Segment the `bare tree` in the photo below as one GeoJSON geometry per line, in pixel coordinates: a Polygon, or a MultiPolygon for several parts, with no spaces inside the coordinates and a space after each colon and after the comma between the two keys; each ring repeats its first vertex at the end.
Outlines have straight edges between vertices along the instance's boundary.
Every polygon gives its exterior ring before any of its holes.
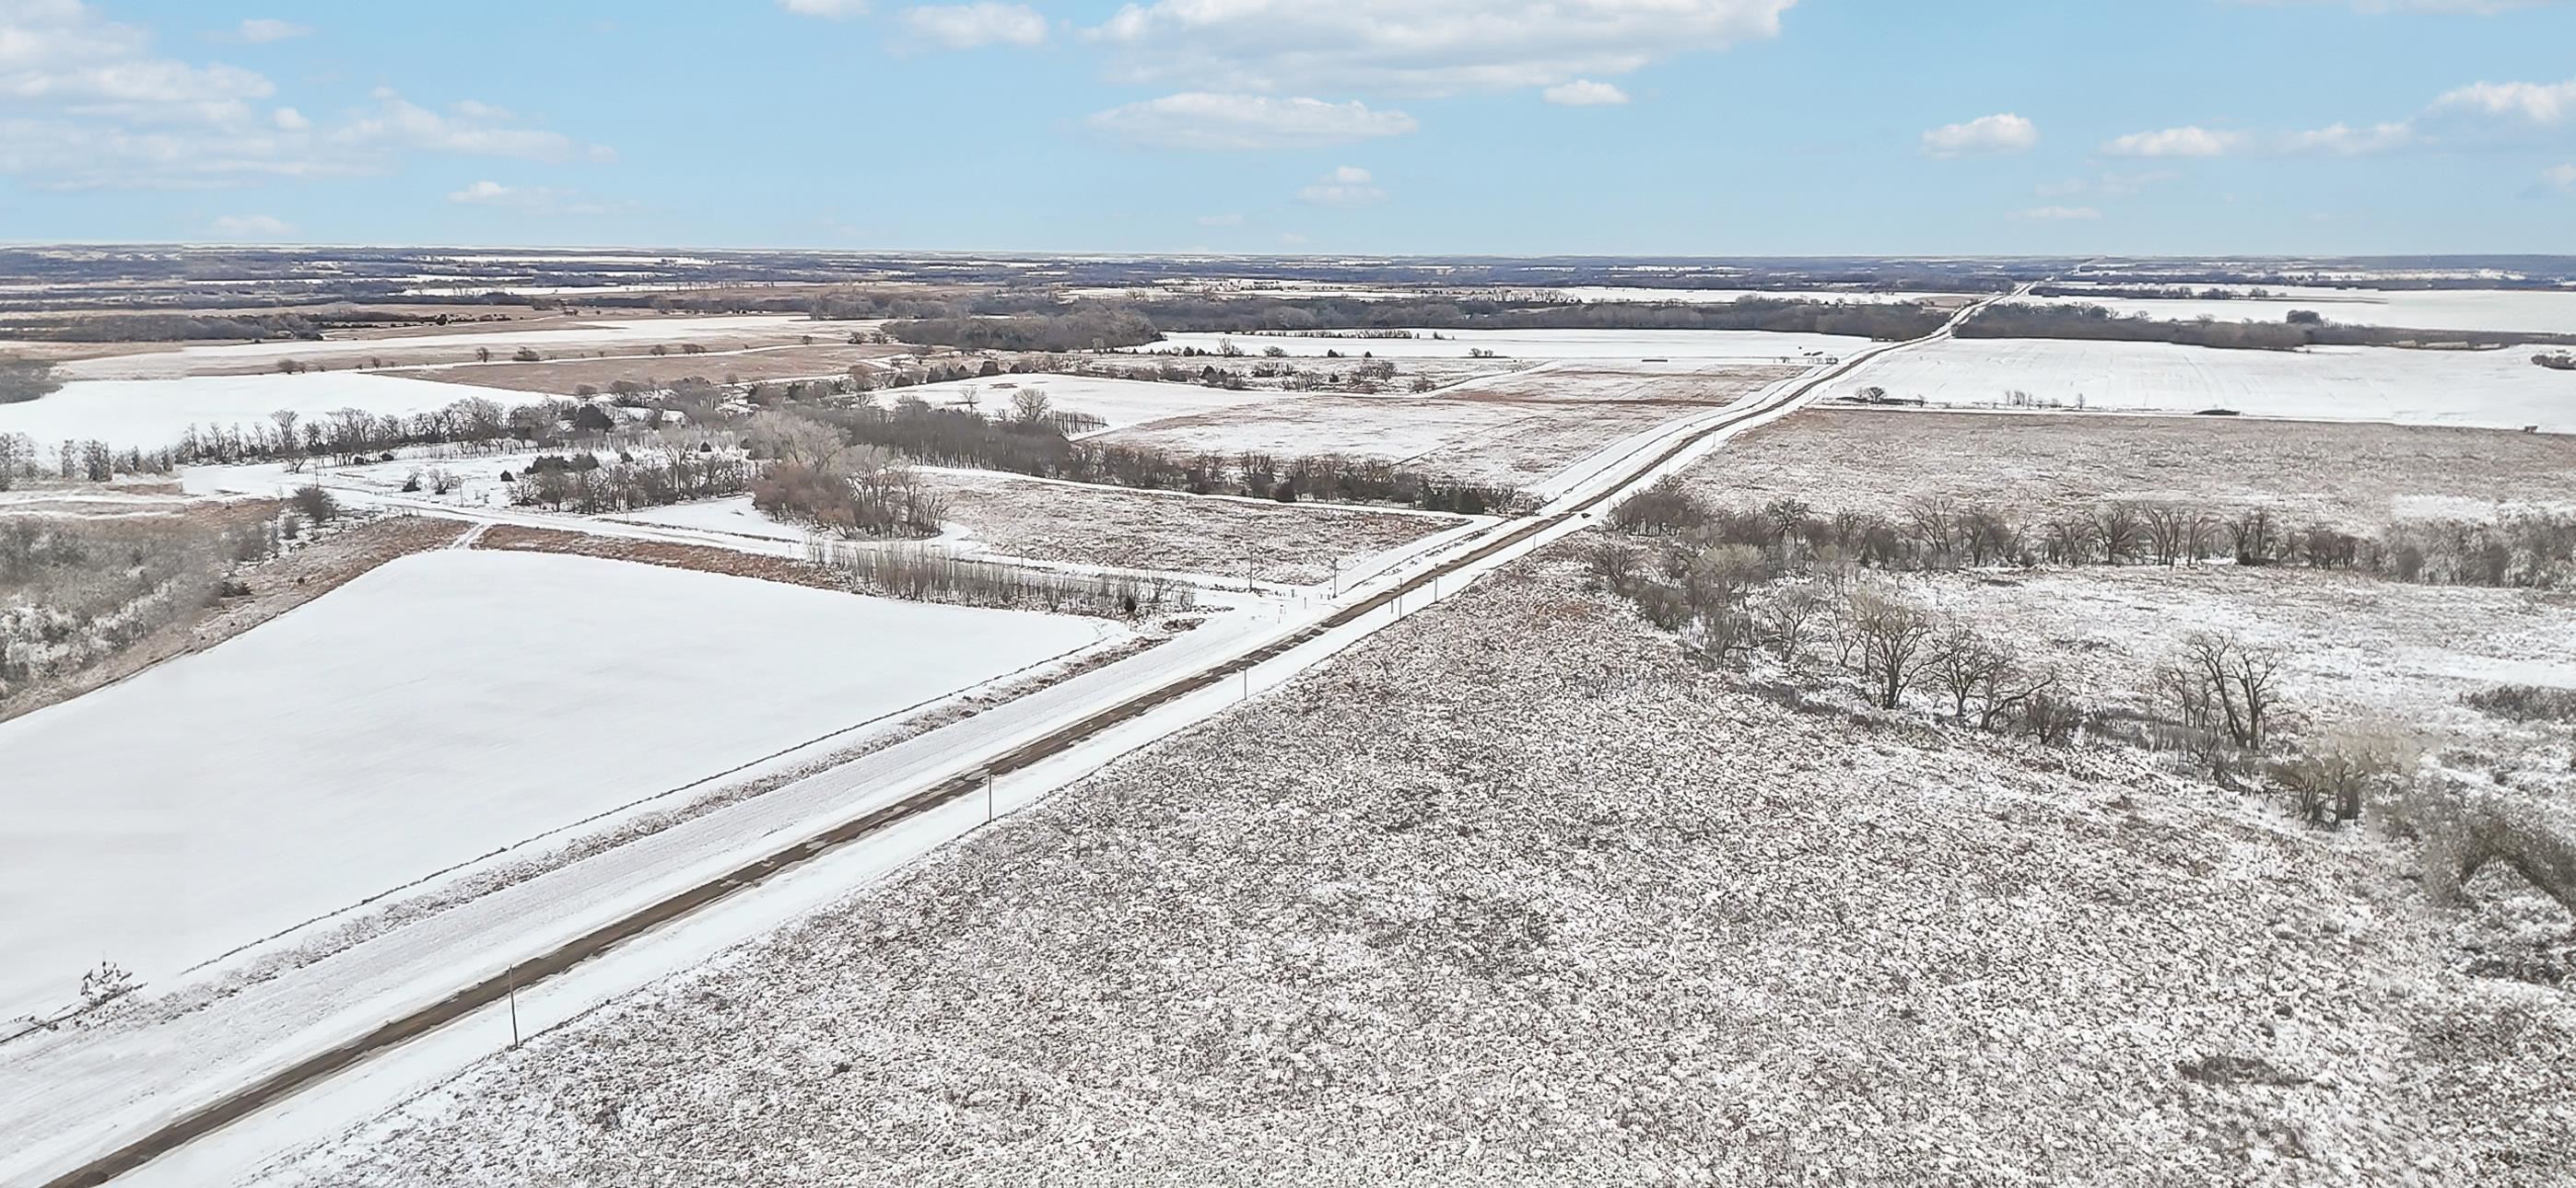
{"type": "Polygon", "coordinates": [[[1014,423],[1024,427],[1033,427],[1045,421],[1051,410],[1050,398],[1043,389],[1031,387],[1017,390],[1012,397],[1012,413],[1014,423]]]}
{"type": "Polygon", "coordinates": [[[1928,611],[1890,589],[1855,588],[1848,597],[1846,611],[1856,642],[1861,673],[1873,702],[1885,709],[1900,708],[1905,690],[1917,680],[1937,626],[1928,611]]]}
{"type": "Polygon", "coordinates": [[[2182,559],[2191,542],[2191,527],[2194,517],[2177,505],[2170,503],[2154,503],[2143,506],[2139,512],[2152,560],[2157,564],[2172,568],[2182,559]]]}
{"type": "Polygon", "coordinates": [[[2106,562],[2118,566],[2138,552],[2145,538],[2145,529],[2138,506],[2127,502],[2113,502],[2098,509],[2095,518],[2096,533],[2101,542],[2106,562]]]}
{"type": "Polygon", "coordinates": [[[1932,643],[1927,666],[1930,678],[1935,687],[1951,699],[1954,720],[1966,721],[1970,703],[1994,684],[2001,672],[2011,665],[2010,658],[1999,648],[1969,628],[1955,626],[1941,632],[1932,643]]]}
{"type": "Polygon", "coordinates": [[[1759,616],[1762,632],[1780,663],[1794,673],[1799,668],[1805,645],[1825,607],[1824,601],[1812,586],[1801,584],[1787,584],[1778,589],[1763,604],[1759,616]]]}

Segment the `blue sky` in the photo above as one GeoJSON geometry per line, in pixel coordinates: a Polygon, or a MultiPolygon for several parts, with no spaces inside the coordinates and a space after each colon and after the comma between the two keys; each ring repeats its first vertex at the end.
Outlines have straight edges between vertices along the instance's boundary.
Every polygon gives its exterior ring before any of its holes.
{"type": "Polygon", "coordinates": [[[2576,253],[2576,2],[2545,0],[1196,0],[924,4],[850,0],[443,0],[438,5],[150,0],[0,0],[0,240],[635,245],[1138,252],[1736,255],[1866,253],[2576,253]]]}

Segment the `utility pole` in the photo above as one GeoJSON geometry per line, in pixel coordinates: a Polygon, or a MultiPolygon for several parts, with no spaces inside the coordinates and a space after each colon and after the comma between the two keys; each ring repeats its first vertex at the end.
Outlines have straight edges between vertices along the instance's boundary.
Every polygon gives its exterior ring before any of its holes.
{"type": "Polygon", "coordinates": [[[513,1037],[510,1046],[514,1049],[522,1043],[515,996],[515,963],[509,967],[506,977],[508,984],[508,1006],[513,1037]]]}
{"type": "Polygon", "coordinates": [[[987,794],[987,825],[991,824],[995,818],[994,797],[994,776],[992,771],[988,768],[985,774],[985,790],[987,794]]]}

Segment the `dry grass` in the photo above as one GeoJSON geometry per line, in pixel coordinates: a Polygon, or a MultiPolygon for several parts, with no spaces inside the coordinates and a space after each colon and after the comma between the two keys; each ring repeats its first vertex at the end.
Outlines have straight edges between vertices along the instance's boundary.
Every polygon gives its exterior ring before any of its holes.
{"type": "Polygon", "coordinates": [[[1381,513],[1051,482],[989,472],[920,471],[922,480],[946,502],[946,519],[997,554],[1033,560],[1242,578],[1249,562],[1255,580],[1305,585],[1324,583],[1369,557],[1468,522],[1454,517],[1381,513]]]}
{"type": "Polygon", "coordinates": [[[1898,512],[1924,496],[1943,495],[2033,513],[2113,499],[2167,499],[2279,508],[2298,520],[2321,518],[2359,529],[2426,514],[2486,514],[2498,503],[2576,505],[2576,437],[2458,428],[2093,414],[1986,414],[1825,408],[1809,410],[1747,435],[1690,472],[1692,484],[1719,502],[1742,503],[1792,496],[1821,508],[1898,512]]]}
{"type": "MultiPolygon", "coordinates": [[[[352,524],[236,575],[250,593],[211,604],[192,617],[154,632],[102,662],[65,677],[31,687],[0,708],[2,721],[132,677],[171,659],[210,648],[299,607],[396,558],[443,547],[457,539],[463,529],[451,521],[399,516],[352,524]]],[[[275,501],[201,505],[181,514],[209,518],[227,524],[253,524],[276,517],[282,505],[275,501]]]]}
{"type": "Polygon", "coordinates": [[[849,590],[848,580],[835,569],[799,560],[716,547],[634,539],[514,525],[495,525],[475,540],[475,547],[499,550],[556,553],[625,561],[839,591],[849,590]]]}
{"type": "Polygon", "coordinates": [[[2441,922],[2355,838],[2306,833],[2115,753],[2043,752],[1999,740],[1786,711],[1695,668],[1626,610],[1587,593],[1563,549],[1407,621],[1254,703],[1137,755],[880,887],[505,1055],[299,1167],[283,1183],[451,1186],[540,1182],[1312,1184],[2552,1184],[2576,1154],[2576,1008],[2444,968],[2441,922]]]}
{"type": "MultiPolygon", "coordinates": [[[[541,363],[496,363],[434,368],[403,373],[406,377],[523,392],[570,395],[585,385],[607,393],[619,380],[636,382],[650,389],[659,389],[692,376],[720,383],[735,379],[751,382],[842,376],[854,365],[907,352],[905,346],[828,344],[828,336],[819,336],[816,345],[783,347],[746,354],[688,356],[678,353],[647,359],[569,357],[541,363]]],[[[611,352],[620,355],[639,353],[622,345],[611,352]]]]}

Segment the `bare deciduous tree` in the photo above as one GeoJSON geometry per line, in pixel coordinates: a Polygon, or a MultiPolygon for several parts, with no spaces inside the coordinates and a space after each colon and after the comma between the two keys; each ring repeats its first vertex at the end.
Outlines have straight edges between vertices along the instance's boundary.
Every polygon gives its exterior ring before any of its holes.
{"type": "Polygon", "coordinates": [[[1859,667],[1873,702],[1885,709],[1900,708],[1905,690],[1916,681],[1936,628],[1933,618],[1925,609],[1890,589],[1856,587],[1848,597],[1845,610],[1857,647],[1859,667]]]}

